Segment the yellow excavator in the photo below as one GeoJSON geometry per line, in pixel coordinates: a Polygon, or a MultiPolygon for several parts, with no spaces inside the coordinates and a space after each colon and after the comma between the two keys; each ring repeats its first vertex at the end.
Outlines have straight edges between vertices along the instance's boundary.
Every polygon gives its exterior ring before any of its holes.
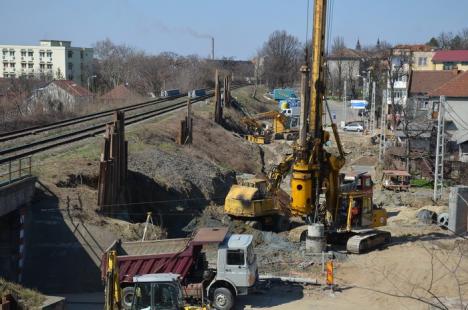
{"type": "Polygon", "coordinates": [[[291,168],[293,158],[292,155],[286,155],[282,162],[278,165],[272,168],[268,174],[267,178],[256,178],[244,180],[232,186],[225,200],[224,211],[226,215],[233,219],[246,221],[247,224],[257,229],[269,229],[277,231],[283,231],[289,229],[289,219],[290,215],[289,208],[289,196],[280,189],[281,182],[291,168]]]}
{"type": "MultiPolygon", "coordinates": [[[[352,253],[362,253],[389,242],[392,235],[385,231],[375,230],[375,227],[386,225],[387,213],[384,209],[378,208],[372,203],[372,193],[373,185],[370,176],[363,174],[355,176],[351,182],[345,182],[345,176],[339,172],[345,163],[345,156],[336,125],[332,123],[332,130],[338,150],[338,156],[326,150],[330,140],[330,133],[324,130],[322,121],[325,107],[331,115],[325,100],[325,59],[324,55],[326,14],[327,0],[315,0],[312,47],[312,65],[310,69],[306,58],[306,64],[301,67],[301,105],[299,137],[293,148],[293,154],[280,164],[284,169],[277,170],[283,175],[292,170],[290,203],[288,210],[291,216],[302,217],[308,225],[295,228],[291,235],[308,238],[307,233],[309,225],[320,224],[324,225],[326,237],[330,243],[346,243],[347,250],[352,253]]],[[[275,202],[276,191],[266,192],[266,196],[256,196],[252,189],[252,195],[244,195],[245,187],[235,187],[236,193],[229,192],[225,204],[225,213],[232,217],[238,217],[241,213],[243,218],[260,218],[266,208],[279,212],[280,208],[266,203],[266,198],[275,202]],[[249,209],[250,213],[242,211],[249,209]]],[[[266,182],[271,182],[269,176],[266,182]]]]}
{"type": "Polygon", "coordinates": [[[268,144],[274,139],[281,139],[290,140],[297,139],[299,120],[297,117],[289,117],[277,111],[267,111],[269,112],[260,113],[250,117],[245,117],[240,120],[245,125],[249,132],[246,136],[246,140],[259,144],[268,144]],[[271,128],[267,128],[261,121],[271,121],[271,128]]]}

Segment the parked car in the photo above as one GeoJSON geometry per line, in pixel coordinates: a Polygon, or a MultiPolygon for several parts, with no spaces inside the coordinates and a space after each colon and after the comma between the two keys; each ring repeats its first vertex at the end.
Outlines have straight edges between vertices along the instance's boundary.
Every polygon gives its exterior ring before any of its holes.
{"type": "Polygon", "coordinates": [[[364,129],[362,125],[358,123],[347,123],[343,128],[344,131],[351,131],[358,132],[362,132],[364,129]]]}

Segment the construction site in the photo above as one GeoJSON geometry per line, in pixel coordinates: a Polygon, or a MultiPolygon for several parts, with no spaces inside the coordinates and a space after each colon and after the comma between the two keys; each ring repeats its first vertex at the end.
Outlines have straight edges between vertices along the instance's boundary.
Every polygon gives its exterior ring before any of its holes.
{"type": "MultiPolygon", "coordinates": [[[[429,101],[434,109],[424,111],[424,122],[420,122],[422,110],[411,112],[399,101],[394,83],[401,82],[404,64],[396,68],[392,57],[401,57],[409,47],[391,48],[387,59],[379,48],[366,64],[367,76],[359,70],[356,85],[339,76],[339,83],[332,78],[334,65],[342,66],[342,59],[329,51],[333,0],[310,0],[307,25],[309,36],[289,84],[266,78],[267,57],[254,59],[251,71],[245,70],[246,63],[215,59],[215,39],[210,36],[211,54],[203,70],[184,86],[166,77],[159,93],[147,98],[132,92],[126,83],[91,101],[77,112],[54,111],[50,106],[37,117],[28,116],[6,121],[0,132],[0,309],[295,309],[468,309],[468,221],[467,132],[464,128],[468,102],[457,98],[447,85],[453,77],[464,91],[464,72],[430,79],[408,68],[408,104],[412,93],[427,106],[429,101]]],[[[51,82],[33,96],[44,98],[48,87],[55,87],[51,94],[61,93],[51,82]]],[[[343,59],[353,61],[348,49],[343,59]]]]}

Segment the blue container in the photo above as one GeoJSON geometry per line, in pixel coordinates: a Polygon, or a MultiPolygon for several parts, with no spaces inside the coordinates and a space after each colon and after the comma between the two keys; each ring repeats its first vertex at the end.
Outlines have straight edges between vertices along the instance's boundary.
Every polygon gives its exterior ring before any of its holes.
{"type": "Polygon", "coordinates": [[[273,90],[273,99],[277,101],[284,100],[291,98],[297,98],[297,96],[294,90],[295,89],[287,88],[283,88],[285,89],[279,88],[273,90]]]}

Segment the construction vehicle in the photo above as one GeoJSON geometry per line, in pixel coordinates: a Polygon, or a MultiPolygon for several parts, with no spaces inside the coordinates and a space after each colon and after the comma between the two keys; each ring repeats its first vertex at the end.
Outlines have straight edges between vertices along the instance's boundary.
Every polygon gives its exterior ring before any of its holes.
{"type": "Polygon", "coordinates": [[[253,143],[260,144],[267,144],[271,142],[272,138],[272,134],[271,130],[251,117],[245,117],[240,120],[247,128],[248,134],[244,136],[246,140],[253,143]]]}
{"type": "Polygon", "coordinates": [[[246,135],[246,139],[257,144],[265,144],[269,143],[274,139],[278,139],[293,140],[298,138],[298,131],[299,119],[296,117],[291,117],[277,111],[270,111],[268,112],[260,113],[250,117],[245,117],[240,120],[247,128],[250,134],[246,135]],[[272,122],[270,126],[264,124],[262,121],[272,122]]]}
{"type": "Polygon", "coordinates": [[[276,139],[281,139],[290,140],[297,139],[298,135],[299,121],[299,117],[291,117],[277,111],[263,112],[265,113],[256,114],[253,118],[258,121],[263,121],[267,120],[272,122],[272,127],[275,140],[276,139]]]}
{"type": "Polygon", "coordinates": [[[257,229],[267,229],[279,231],[283,231],[289,229],[289,212],[288,208],[289,200],[288,196],[285,202],[284,195],[279,195],[281,182],[291,167],[293,156],[287,155],[280,164],[276,165],[268,174],[267,178],[255,178],[242,181],[241,184],[236,184],[232,186],[225,200],[224,213],[231,218],[237,220],[244,220],[249,225],[257,229]]]}
{"type": "MultiPolygon", "coordinates": [[[[190,306],[185,304],[182,287],[179,280],[180,276],[176,274],[168,273],[160,274],[148,274],[133,277],[133,290],[134,294],[126,296],[126,300],[124,301],[125,309],[137,310],[142,309],[156,310],[157,309],[194,310],[206,310],[206,306],[190,306]]],[[[112,250],[107,257],[108,260],[107,267],[105,293],[105,310],[122,309],[122,297],[120,287],[118,266],[116,252],[112,250]]]]}
{"type": "MultiPolygon", "coordinates": [[[[225,200],[225,213],[230,216],[252,221],[267,219],[279,214],[281,210],[275,202],[275,196],[279,187],[277,180],[281,180],[292,170],[290,203],[288,209],[289,215],[303,218],[307,224],[291,231],[291,238],[296,241],[306,238],[312,240],[317,236],[308,236],[309,226],[323,225],[327,240],[331,243],[346,243],[347,250],[352,253],[359,253],[367,251],[388,242],[391,237],[390,233],[373,229],[386,224],[387,214],[385,210],[377,207],[372,202],[373,184],[370,176],[362,174],[355,176],[352,181],[347,181],[340,171],[345,163],[345,156],[336,124],[332,123],[332,130],[338,150],[338,155],[333,154],[327,150],[330,140],[330,133],[324,130],[322,122],[324,108],[325,86],[324,69],[325,65],[324,52],[325,24],[327,0],[316,0],[314,6],[313,50],[311,71],[306,57],[306,64],[301,67],[301,109],[299,125],[299,138],[293,146],[293,153],[279,164],[275,174],[266,178],[267,189],[263,192],[258,181],[252,189],[245,185],[234,185],[225,200]]],[[[327,105],[326,106],[330,119],[333,119],[327,105]]]]}
{"type": "Polygon", "coordinates": [[[147,275],[154,274],[177,274],[182,288],[182,294],[186,302],[190,304],[211,304],[214,308],[224,310],[231,309],[234,305],[236,295],[247,295],[258,279],[258,270],[252,242],[254,236],[245,234],[237,235],[227,235],[227,228],[200,228],[193,238],[170,239],[153,241],[127,242],[116,241],[104,254],[102,260],[103,279],[106,279],[107,272],[112,253],[115,252],[116,261],[113,265],[120,271],[117,277],[121,292],[122,308],[127,309],[132,309],[132,303],[138,293],[135,277],[147,275]]]}
{"type": "Polygon", "coordinates": [[[345,165],[345,156],[336,124],[332,123],[332,130],[338,150],[338,155],[330,153],[327,149],[330,139],[330,133],[324,130],[323,121],[323,115],[326,110],[332,120],[331,114],[325,99],[325,60],[324,56],[326,32],[326,18],[327,0],[315,0],[312,45],[312,59],[310,71],[307,58],[305,64],[301,68],[301,106],[299,139],[293,147],[294,162],[292,167],[291,190],[291,214],[303,217],[309,225],[324,225],[326,237],[330,241],[346,242],[348,251],[354,253],[362,253],[390,241],[390,233],[373,229],[379,226],[385,225],[387,216],[385,209],[378,209],[372,202],[372,181],[368,178],[361,176],[354,182],[357,189],[345,191],[343,187],[344,183],[340,169],[345,165]],[[359,182],[370,182],[367,187],[358,188],[359,182]]]}

